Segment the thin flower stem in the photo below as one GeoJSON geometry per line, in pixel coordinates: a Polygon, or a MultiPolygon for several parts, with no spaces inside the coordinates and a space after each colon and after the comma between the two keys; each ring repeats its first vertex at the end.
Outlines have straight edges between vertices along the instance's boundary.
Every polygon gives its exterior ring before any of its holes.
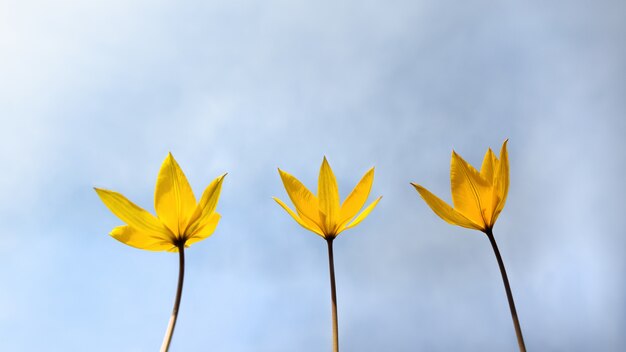
{"type": "Polygon", "coordinates": [[[524,342],[521,328],[516,310],[514,301],[510,286],[504,264],[494,237],[491,229],[488,229],[486,232],[495,254],[500,270],[504,284],[509,305],[514,326],[518,342],[518,345],[521,352],[526,352],[526,348],[524,342]]]}
{"type": "Polygon", "coordinates": [[[334,268],[333,245],[333,238],[327,239],[328,249],[329,262],[330,280],[331,291],[332,313],[332,319],[333,341],[333,352],[339,352],[338,335],[338,327],[337,304],[336,292],[335,279],[334,268]]]}
{"type": "Polygon", "coordinates": [[[174,305],[171,316],[165,336],[161,347],[160,352],[167,352],[169,348],[173,334],[176,323],[181,299],[184,277],[184,244],[177,245],[179,254],[179,272],[178,283],[174,305]]]}

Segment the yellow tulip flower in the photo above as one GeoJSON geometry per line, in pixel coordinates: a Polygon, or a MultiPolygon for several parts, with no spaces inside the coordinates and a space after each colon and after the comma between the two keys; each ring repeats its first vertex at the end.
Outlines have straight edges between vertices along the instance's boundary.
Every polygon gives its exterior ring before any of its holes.
{"type": "Polygon", "coordinates": [[[177,252],[180,246],[187,247],[192,244],[208,237],[213,233],[220,219],[220,215],[215,212],[225,174],[218,177],[207,187],[198,203],[184,173],[170,152],[162,165],[159,172],[155,192],[155,202],[156,216],[136,205],[121,194],[113,191],[97,188],[95,189],[100,198],[110,211],[127,224],[113,229],[110,235],[121,242],[136,248],[155,251],[168,251],[177,252]]]}
{"type": "Polygon", "coordinates": [[[451,162],[451,191],[454,208],[449,205],[420,185],[412,183],[421,196],[435,213],[448,223],[485,232],[492,229],[505,204],[509,186],[509,166],[506,140],[502,146],[499,160],[489,147],[484,157],[480,172],[453,151],[451,162]]]}
{"type": "Polygon", "coordinates": [[[277,197],[273,199],[290,214],[298,224],[327,240],[329,263],[332,312],[333,352],[339,352],[337,305],[332,242],[341,232],[356,226],[366,218],[379,202],[382,197],[379,197],[368,206],[359,214],[366,202],[372,186],[374,177],[374,168],[369,169],[342,204],[340,200],[336,179],[328,162],[324,156],[319,175],[317,196],[313,195],[300,181],[293,176],[279,169],[278,170],[285,188],[289,197],[295,206],[296,213],[277,197]]]}
{"type": "Polygon", "coordinates": [[[366,218],[378,203],[382,197],[379,197],[359,214],[368,198],[374,180],[374,168],[369,169],[341,205],[336,179],[330,166],[325,156],[319,172],[317,196],[313,195],[298,179],[288,173],[278,169],[281,178],[288,195],[295,207],[296,213],[292,210],[282,201],[276,197],[272,198],[291,215],[298,224],[307,229],[326,239],[335,238],[341,232],[356,226],[366,218]]]}
{"type": "Polygon", "coordinates": [[[226,174],[220,176],[210,183],[198,203],[185,175],[170,152],[159,170],[155,192],[155,202],[156,216],[136,205],[121,194],[110,190],[95,188],[97,194],[110,211],[126,224],[113,229],[110,235],[121,242],[133,247],[154,251],[167,251],[179,253],[179,277],[174,306],[160,352],[168,352],[177,319],[182,293],[184,274],[184,248],[208,237],[213,233],[220,219],[220,215],[215,211],[219,198],[223,180],[226,174]]]}
{"type": "Polygon", "coordinates": [[[508,140],[504,140],[498,159],[490,148],[484,157],[480,172],[473,167],[453,151],[451,163],[451,189],[454,208],[449,205],[418,184],[411,183],[434,212],[445,221],[451,224],[482,231],[487,235],[497,260],[505,289],[520,351],[526,352],[523,336],[506,270],[492,230],[495,223],[506,202],[509,185],[509,165],[507,147],[508,140]]]}

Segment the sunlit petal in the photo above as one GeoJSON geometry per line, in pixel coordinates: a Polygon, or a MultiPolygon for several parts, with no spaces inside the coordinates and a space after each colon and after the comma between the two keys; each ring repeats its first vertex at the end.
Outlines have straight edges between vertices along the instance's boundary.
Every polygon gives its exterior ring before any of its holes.
{"type": "Polygon", "coordinates": [[[480,224],[484,228],[491,217],[493,209],[491,205],[492,199],[492,187],[485,181],[481,177],[479,172],[457,154],[453,151],[451,161],[451,187],[454,209],[476,224],[480,224]]]}
{"type": "Polygon", "coordinates": [[[180,236],[184,233],[188,223],[196,208],[196,201],[192,190],[182,170],[170,152],[163,163],[159,172],[155,190],[155,209],[160,220],[174,233],[180,236]]]}
{"type": "Polygon", "coordinates": [[[279,199],[275,197],[272,198],[284,209],[284,210],[288,212],[289,215],[299,224],[306,229],[313,232],[322,237],[324,237],[324,233],[322,231],[319,227],[320,226],[313,226],[309,223],[307,223],[295,213],[283,202],[279,199]]]}
{"type": "Polygon", "coordinates": [[[503,209],[505,205],[508,193],[509,185],[509,166],[508,153],[507,149],[508,139],[503,143],[500,154],[499,167],[497,171],[497,177],[495,181],[494,188],[494,192],[497,196],[494,202],[495,210],[492,216],[491,226],[493,226],[498,217],[500,213],[503,209]]]}
{"type": "Polygon", "coordinates": [[[320,220],[319,215],[318,200],[300,181],[290,174],[279,169],[278,170],[288,195],[295,207],[300,217],[306,218],[315,223],[319,223],[320,220]]]}
{"type": "Polygon", "coordinates": [[[356,226],[366,218],[376,206],[378,203],[382,198],[382,196],[380,196],[367,207],[349,224],[342,230],[346,230],[356,226]]]}
{"type": "Polygon", "coordinates": [[[165,251],[170,249],[173,245],[170,240],[166,240],[159,238],[152,237],[143,232],[126,225],[116,227],[111,231],[110,235],[117,240],[127,245],[141,249],[155,251],[165,251]]]}
{"type": "Polygon", "coordinates": [[[354,189],[348,196],[343,203],[340,210],[341,216],[340,223],[344,223],[355,217],[364,205],[369,195],[374,179],[374,168],[370,168],[365,174],[354,189]]]}
{"type": "Polygon", "coordinates": [[[340,219],[339,209],[340,202],[338,188],[336,179],[330,166],[327,161],[325,156],[320,169],[318,183],[318,189],[319,209],[325,216],[324,224],[326,229],[332,229],[340,219]]]}
{"type": "Polygon", "coordinates": [[[491,185],[493,184],[494,180],[494,168],[496,167],[495,160],[495,156],[490,147],[484,157],[483,162],[481,166],[480,174],[481,178],[491,185]]]}
{"type": "Polygon", "coordinates": [[[186,242],[186,246],[189,246],[210,236],[213,234],[218,224],[221,217],[219,213],[211,213],[207,218],[203,220],[187,240],[186,242]]]}
{"type": "Polygon", "coordinates": [[[129,225],[135,229],[144,233],[148,236],[158,238],[165,240],[171,240],[173,235],[157,218],[145,210],[136,205],[122,195],[116,192],[103,189],[95,188],[97,194],[110,211],[125,223],[129,225]]]}
{"type": "Polygon", "coordinates": [[[463,215],[456,211],[449,205],[426,189],[418,184],[411,183],[419,193],[424,200],[437,215],[445,221],[451,224],[473,229],[483,230],[483,226],[475,223],[463,215]]]}
{"type": "Polygon", "coordinates": [[[197,206],[193,216],[191,217],[187,232],[192,233],[200,226],[199,223],[205,222],[205,219],[210,217],[214,213],[219,199],[224,178],[227,174],[225,173],[214,180],[207,186],[197,206]]]}

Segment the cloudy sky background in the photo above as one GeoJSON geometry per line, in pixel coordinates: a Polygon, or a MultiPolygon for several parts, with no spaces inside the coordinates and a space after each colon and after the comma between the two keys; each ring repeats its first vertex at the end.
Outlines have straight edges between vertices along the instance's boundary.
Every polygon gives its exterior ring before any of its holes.
{"type": "Polygon", "coordinates": [[[330,308],[326,243],[298,226],[270,197],[287,198],[275,168],[281,167],[315,190],[321,158],[326,154],[337,176],[344,197],[369,167],[377,167],[372,196],[385,196],[375,211],[359,226],[342,234],[335,243],[339,309],[340,343],[344,351],[512,351],[517,346],[501,279],[489,242],[481,233],[448,225],[435,216],[408,183],[418,182],[449,201],[449,159],[452,148],[478,167],[486,150],[510,138],[511,187],[507,204],[494,230],[505,260],[529,351],[623,351],[626,347],[625,171],[626,97],[626,3],[620,0],[499,2],[495,1],[218,1],[7,1],[0,1],[0,164],[0,349],[8,351],[154,351],[159,348],[174,299],[178,256],[137,250],[111,239],[106,233],[121,223],[98,200],[92,186],[117,190],[151,211],[157,171],[169,150],[179,160],[197,194],[217,175],[228,172],[218,210],[224,216],[214,236],[188,249],[186,284],[172,351],[278,352],[330,350],[330,308]]]}

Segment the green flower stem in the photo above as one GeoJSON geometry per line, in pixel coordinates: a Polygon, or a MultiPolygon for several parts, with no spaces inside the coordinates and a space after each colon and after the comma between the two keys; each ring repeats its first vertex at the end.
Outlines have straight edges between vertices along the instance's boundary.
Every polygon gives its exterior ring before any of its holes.
{"type": "Polygon", "coordinates": [[[331,291],[332,313],[332,319],[333,341],[333,352],[339,352],[338,337],[338,327],[337,304],[336,291],[335,280],[334,267],[333,248],[332,244],[334,238],[328,238],[327,240],[329,260],[330,281],[331,291]]]}
{"type": "Polygon", "coordinates": [[[518,345],[521,352],[526,352],[526,348],[524,342],[521,328],[516,310],[514,301],[510,286],[504,264],[494,237],[491,229],[488,229],[486,232],[495,254],[500,270],[505,288],[508,301],[514,326],[518,342],[518,345]]]}
{"type": "Polygon", "coordinates": [[[160,352],[167,352],[169,348],[173,334],[177,319],[180,304],[181,300],[184,277],[184,244],[177,244],[179,255],[179,272],[178,283],[174,305],[171,316],[165,336],[161,347],[160,352]]]}

